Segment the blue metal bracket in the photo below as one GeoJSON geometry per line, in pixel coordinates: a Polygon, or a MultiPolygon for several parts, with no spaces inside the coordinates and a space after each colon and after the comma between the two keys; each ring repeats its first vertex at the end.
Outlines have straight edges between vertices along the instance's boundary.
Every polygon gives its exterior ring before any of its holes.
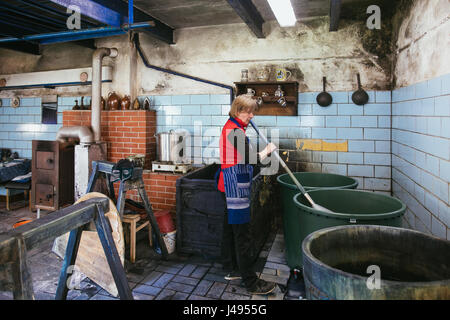
{"type": "Polygon", "coordinates": [[[132,25],[136,22],[154,22],[154,28],[143,31],[154,37],[169,44],[173,44],[173,29],[157,19],[134,7],[133,4],[133,0],[128,0],[128,5],[124,2],[120,0],[49,0],[52,2],[66,8],[72,5],[77,5],[80,9],[82,14],[103,24],[114,27],[120,27],[127,24],[132,25]]]}
{"type": "Polygon", "coordinates": [[[20,38],[15,37],[1,38],[0,43],[4,43],[20,41],[37,41],[41,44],[59,43],[62,42],[75,41],[119,35],[126,34],[129,30],[140,31],[153,28],[154,24],[150,21],[145,23],[137,23],[130,25],[126,25],[122,27],[105,27],[88,29],[67,31],[30,35],[24,36],[20,38]]]}

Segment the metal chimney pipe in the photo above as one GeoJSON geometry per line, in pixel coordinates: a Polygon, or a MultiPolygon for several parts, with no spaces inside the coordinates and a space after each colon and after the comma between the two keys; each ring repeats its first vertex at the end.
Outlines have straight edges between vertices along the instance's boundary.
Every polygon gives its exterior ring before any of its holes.
{"type": "Polygon", "coordinates": [[[92,130],[94,137],[94,142],[99,142],[101,138],[101,101],[102,79],[102,61],[105,56],[109,56],[113,58],[118,57],[118,50],[115,48],[99,48],[93,53],[92,68],[92,89],[91,124],[92,130]]]}

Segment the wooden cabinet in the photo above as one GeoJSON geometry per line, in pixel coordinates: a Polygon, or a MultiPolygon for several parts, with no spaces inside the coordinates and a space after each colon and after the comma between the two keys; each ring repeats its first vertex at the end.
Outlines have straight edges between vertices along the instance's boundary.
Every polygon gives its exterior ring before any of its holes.
{"type": "Polygon", "coordinates": [[[254,114],[259,115],[267,115],[290,116],[297,116],[298,112],[298,82],[289,82],[287,81],[283,82],[235,82],[236,90],[236,96],[249,93],[248,92],[254,89],[254,94],[253,98],[256,99],[261,98],[262,100],[257,112],[254,114]],[[284,93],[283,97],[286,102],[285,106],[282,105],[283,101],[278,102],[280,97],[274,95],[279,86],[284,93]],[[268,94],[265,97],[263,93],[268,94]]]}

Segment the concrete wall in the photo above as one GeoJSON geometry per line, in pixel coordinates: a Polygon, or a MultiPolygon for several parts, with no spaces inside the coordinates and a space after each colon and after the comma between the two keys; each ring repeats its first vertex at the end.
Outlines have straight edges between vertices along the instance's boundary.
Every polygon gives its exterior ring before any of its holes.
{"type": "MultiPolygon", "coordinates": [[[[361,23],[343,23],[339,31],[333,34],[328,31],[330,21],[325,17],[299,23],[295,27],[281,29],[274,23],[266,23],[264,27],[266,39],[257,39],[243,24],[224,25],[220,27],[207,27],[180,29],[175,32],[176,45],[168,46],[155,41],[145,36],[142,37],[141,44],[148,59],[151,64],[217,82],[230,85],[240,80],[241,69],[248,68],[250,79],[255,79],[257,70],[265,66],[271,70],[271,80],[275,79],[275,68],[284,67],[294,72],[292,79],[299,82],[300,92],[314,92],[322,90],[322,76],[326,76],[329,84],[327,89],[331,91],[350,91],[357,88],[356,73],[361,72],[363,86],[368,89],[383,90],[390,89],[390,71],[379,67],[376,54],[369,53],[364,50],[360,33],[361,23]]],[[[225,92],[215,87],[201,84],[175,76],[147,69],[138,58],[138,95],[216,94],[225,92]]]]}
{"type": "Polygon", "coordinates": [[[405,87],[420,82],[433,79],[450,73],[450,36],[450,0],[436,0],[432,1],[422,0],[414,0],[403,3],[411,3],[402,7],[393,20],[397,35],[396,46],[396,60],[394,66],[394,78],[395,88],[405,87]]]}

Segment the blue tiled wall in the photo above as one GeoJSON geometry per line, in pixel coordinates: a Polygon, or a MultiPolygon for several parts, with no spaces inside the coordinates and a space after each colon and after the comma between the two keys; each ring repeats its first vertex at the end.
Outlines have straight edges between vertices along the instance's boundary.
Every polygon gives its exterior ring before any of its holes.
{"type": "Polygon", "coordinates": [[[450,190],[449,186],[450,178],[450,75],[444,76],[393,91],[392,98],[392,172],[393,194],[407,203],[406,223],[412,228],[444,238],[449,239],[450,213],[449,207],[450,197],[450,190]]]}
{"type": "MultiPolygon", "coordinates": [[[[41,124],[41,97],[29,97],[20,99],[20,106],[16,108],[11,107],[11,99],[2,99],[2,107],[0,107],[0,148],[9,148],[14,152],[18,152],[20,157],[28,158],[32,158],[32,140],[55,140],[56,133],[62,125],[62,111],[69,110],[75,105],[76,98],[81,103],[80,97],[62,97],[58,98],[58,109],[57,124],[41,124]]],[[[85,104],[89,104],[89,97],[85,100],[85,104]]]]}
{"type": "MultiPolygon", "coordinates": [[[[333,104],[325,108],[318,106],[315,100],[319,92],[299,93],[298,116],[256,116],[254,120],[256,124],[270,134],[271,129],[279,129],[280,149],[293,150],[290,159],[303,163],[308,171],[328,172],[352,176],[359,181],[359,189],[373,190],[390,194],[391,186],[390,180],[391,158],[390,142],[391,138],[391,92],[369,92],[370,100],[366,106],[358,106],[352,103],[351,98],[352,92],[332,92],[333,104]],[[296,139],[321,139],[328,142],[349,142],[349,152],[330,152],[296,151],[296,139]]],[[[152,108],[157,111],[157,132],[164,132],[173,129],[186,129],[194,136],[194,123],[202,123],[202,147],[194,147],[195,160],[206,163],[219,162],[219,138],[221,129],[228,118],[230,95],[219,95],[150,96],[152,108]]],[[[256,133],[249,128],[248,133],[250,138],[256,139],[256,133]]],[[[141,101],[146,97],[140,97],[141,101]]]]}
{"type": "MultiPolygon", "coordinates": [[[[278,129],[280,149],[289,150],[290,159],[302,163],[307,171],[328,172],[351,176],[358,180],[360,189],[371,190],[388,194],[392,193],[407,204],[406,226],[449,239],[450,214],[449,210],[450,190],[450,75],[392,91],[369,92],[370,101],[364,106],[354,105],[351,100],[352,92],[332,92],[333,104],[325,109],[314,103],[318,92],[299,94],[298,117],[270,116],[256,116],[254,121],[262,130],[278,129]],[[328,142],[339,142],[348,141],[348,152],[296,151],[296,139],[321,139],[328,142]]],[[[230,107],[230,98],[228,94],[198,95],[150,96],[151,108],[157,111],[157,133],[174,129],[186,129],[194,136],[192,154],[195,161],[203,163],[219,162],[219,139],[222,126],[227,120],[230,107]],[[202,124],[202,133],[195,132],[194,124],[202,124]]],[[[21,157],[31,158],[31,139],[53,140],[62,123],[62,112],[72,108],[76,99],[80,102],[80,97],[59,97],[58,102],[58,125],[41,125],[41,98],[23,98],[20,108],[11,108],[9,99],[2,99],[0,110],[0,147],[6,147],[18,152],[21,157]]],[[[255,141],[256,133],[249,128],[248,136],[255,141]]],[[[89,96],[84,103],[89,104],[89,96]]],[[[141,103],[146,98],[141,96],[141,103]]]]}

